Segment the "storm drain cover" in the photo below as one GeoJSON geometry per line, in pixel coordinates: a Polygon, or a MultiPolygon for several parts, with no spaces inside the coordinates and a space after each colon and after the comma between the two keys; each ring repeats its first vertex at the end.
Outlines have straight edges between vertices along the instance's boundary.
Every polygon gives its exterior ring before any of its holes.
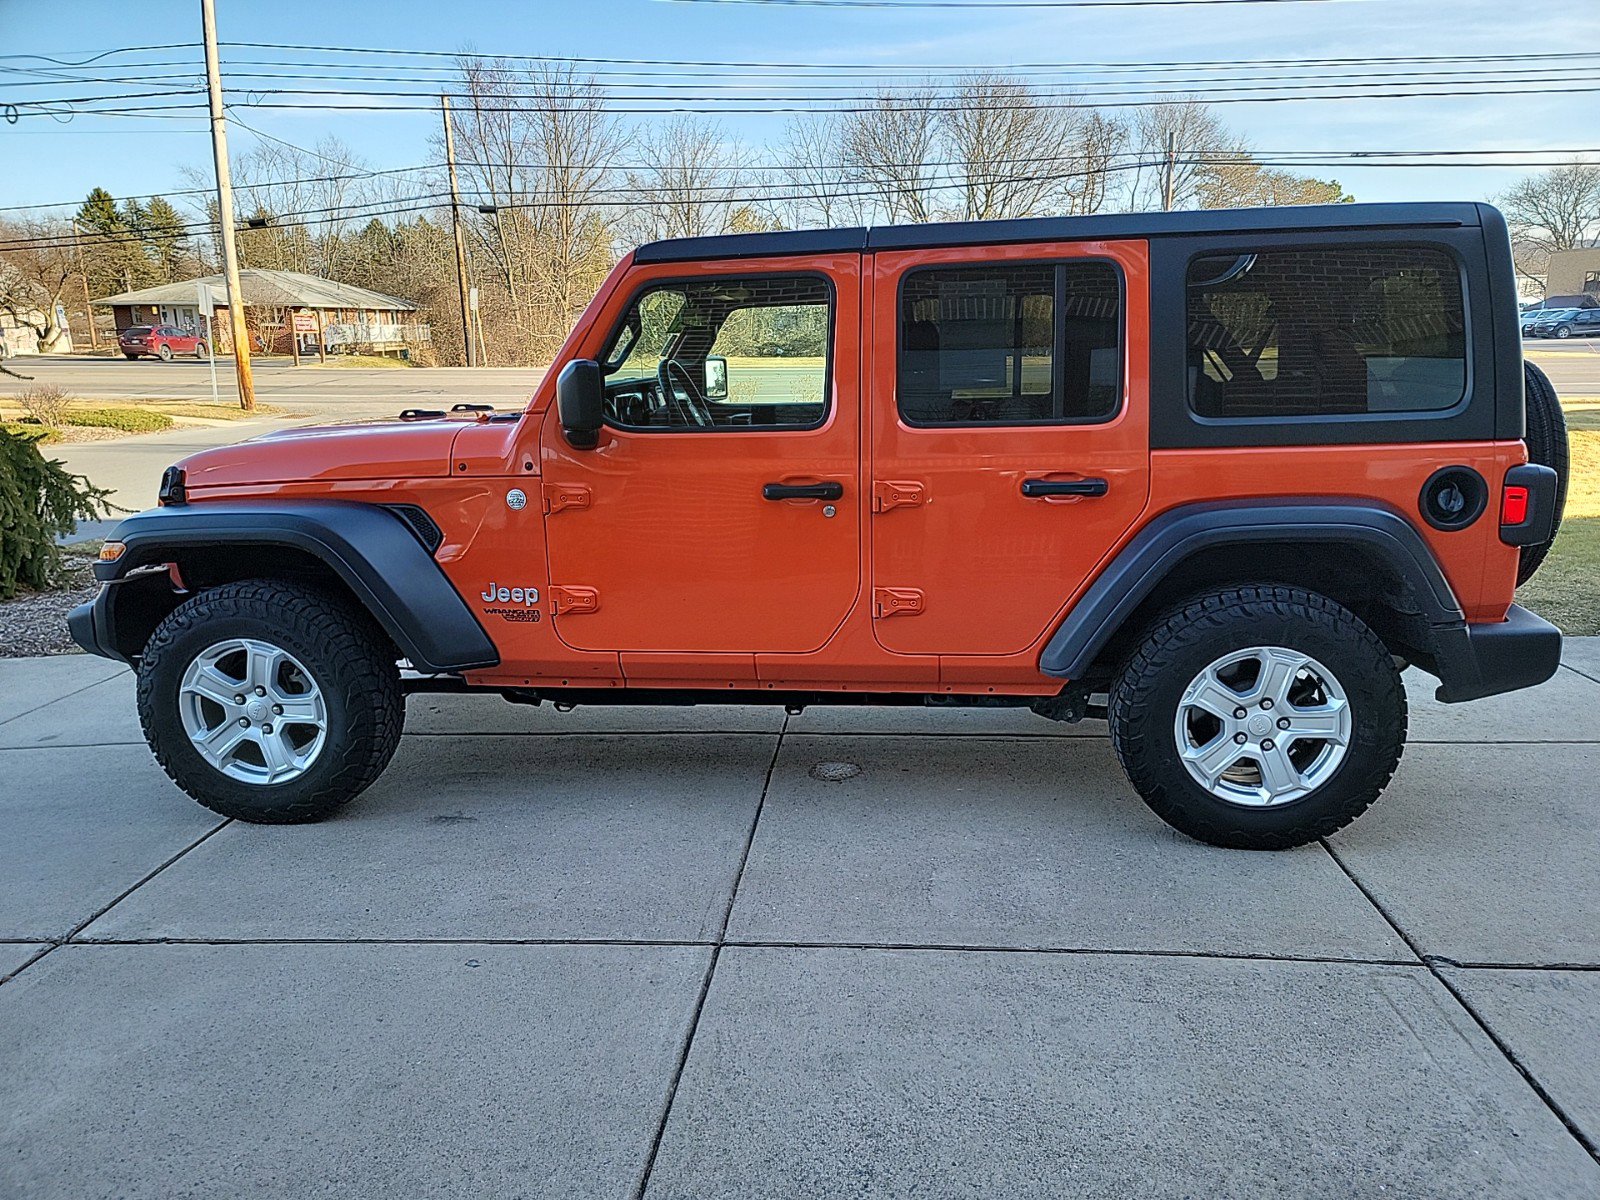
{"type": "Polygon", "coordinates": [[[812,767],[809,773],[815,779],[827,782],[841,782],[859,775],[862,769],[858,764],[839,761],[827,761],[818,763],[812,767]]]}

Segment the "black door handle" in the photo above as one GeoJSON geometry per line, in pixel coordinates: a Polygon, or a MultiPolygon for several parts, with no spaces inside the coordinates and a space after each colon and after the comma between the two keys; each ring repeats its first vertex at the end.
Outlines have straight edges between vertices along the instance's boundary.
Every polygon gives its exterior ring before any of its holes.
{"type": "Polygon", "coordinates": [[[794,499],[839,500],[844,496],[844,485],[837,481],[812,484],[798,484],[768,483],[763,486],[762,493],[764,499],[776,501],[794,499]]]}
{"type": "Polygon", "coordinates": [[[1087,478],[1070,481],[1059,481],[1040,479],[1025,479],[1020,487],[1023,496],[1032,498],[1056,496],[1076,496],[1097,497],[1106,495],[1108,491],[1108,481],[1102,478],[1087,478]]]}

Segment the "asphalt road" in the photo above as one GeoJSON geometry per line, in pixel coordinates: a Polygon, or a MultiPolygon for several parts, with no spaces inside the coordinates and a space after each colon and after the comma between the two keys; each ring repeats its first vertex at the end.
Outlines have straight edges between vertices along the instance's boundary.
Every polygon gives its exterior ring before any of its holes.
{"type": "MultiPolygon", "coordinates": [[[[252,364],[258,401],[295,415],[358,419],[391,416],[408,407],[448,407],[456,403],[489,403],[504,408],[521,408],[544,373],[540,368],[350,368],[309,364],[296,367],[286,359],[261,359],[252,364]]],[[[7,368],[34,377],[33,383],[58,386],[74,397],[111,400],[122,398],[211,400],[209,364],[193,360],[134,360],[70,356],[7,359],[7,368]]],[[[219,358],[216,364],[220,398],[237,403],[232,360],[219,358]]],[[[18,394],[33,384],[0,373],[0,396],[18,394]]]]}
{"type": "Polygon", "coordinates": [[[1118,771],[1101,723],[1063,726],[1017,712],[862,709],[529,709],[488,697],[413,697],[398,758],[372,789],[328,823],[270,828],[223,821],[177,792],[141,742],[127,669],[87,656],[0,661],[0,1197],[36,1200],[191,1196],[680,1198],[1005,1197],[1561,1198],[1600,1195],[1600,803],[1600,641],[1569,642],[1567,667],[1542,688],[1453,708],[1412,673],[1411,744],[1390,789],[1358,823],[1326,842],[1279,854],[1217,850],[1180,838],[1143,807],[1118,771]],[[826,761],[862,768],[842,783],[812,775],[826,761]]]}

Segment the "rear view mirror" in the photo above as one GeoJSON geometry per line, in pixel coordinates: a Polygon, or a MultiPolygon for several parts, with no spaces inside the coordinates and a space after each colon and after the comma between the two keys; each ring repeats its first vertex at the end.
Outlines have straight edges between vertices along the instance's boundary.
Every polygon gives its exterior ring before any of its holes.
{"type": "Polygon", "coordinates": [[[564,436],[574,449],[595,449],[603,422],[604,387],[600,367],[594,360],[574,359],[562,369],[556,384],[558,412],[564,436]]]}
{"type": "Polygon", "coordinates": [[[717,356],[708,356],[705,360],[705,396],[710,401],[726,401],[728,397],[728,386],[727,361],[725,357],[717,356]]]}

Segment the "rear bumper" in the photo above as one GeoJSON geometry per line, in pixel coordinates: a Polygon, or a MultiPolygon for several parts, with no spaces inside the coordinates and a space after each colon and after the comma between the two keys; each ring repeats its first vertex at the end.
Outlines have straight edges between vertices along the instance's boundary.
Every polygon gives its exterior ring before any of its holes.
{"type": "Polygon", "coordinates": [[[1435,664],[1440,683],[1435,698],[1444,703],[1459,703],[1539,685],[1552,677],[1559,668],[1562,638],[1558,628],[1531,612],[1513,603],[1503,623],[1471,624],[1435,629],[1435,664]]]}

